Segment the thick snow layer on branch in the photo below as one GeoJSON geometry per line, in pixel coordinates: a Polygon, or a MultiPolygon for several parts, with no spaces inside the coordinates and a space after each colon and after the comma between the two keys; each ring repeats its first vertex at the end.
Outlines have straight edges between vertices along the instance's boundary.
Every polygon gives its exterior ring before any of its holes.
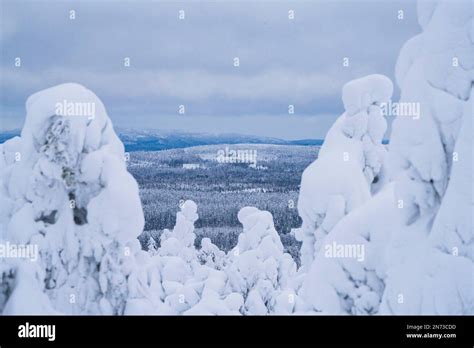
{"type": "Polygon", "coordinates": [[[468,257],[474,263],[474,230],[473,226],[474,206],[473,166],[474,160],[473,152],[474,136],[472,125],[473,109],[472,104],[474,100],[474,93],[471,89],[471,96],[469,100],[464,106],[463,120],[461,129],[453,151],[452,167],[450,180],[438,213],[435,219],[430,237],[433,244],[445,252],[450,254],[468,257]]]}
{"type": "Polygon", "coordinates": [[[472,35],[472,4],[468,1],[443,1],[433,2],[419,1],[419,20],[424,29],[423,33],[408,41],[400,52],[396,70],[397,80],[402,92],[400,103],[418,103],[421,111],[419,117],[397,117],[393,124],[392,138],[390,143],[389,160],[392,176],[397,182],[396,188],[406,205],[405,222],[412,223],[419,217],[436,212],[441,199],[445,193],[451,169],[454,147],[462,122],[463,106],[466,102],[472,104],[472,99],[468,101],[474,78],[474,39],[472,35]]]}
{"type": "Polygon", "coordinates": [[[314,311],[321,312],[325,314],[372,314],[378,311],[384,288],[383,280],[387,270],[385,256],[386,248],[393,232],[397,230],[398,216],[395,205],[393,185],[389,186],[361,207],[350,213],[340,220],[327,236],[323,239],[321,247],[308,273],[306,274],[302,288],[299,294],[304,301],[309,312],[314,311]]]}
{"type": "Polygon", "coordinates": [[[380,314],[403,314],[407,315],[420,314],[440,314],[444,315],[463,314],[474,314],[474,295],[472,291],[474,268],[472,261],[462,256],[455,256],[441,252],[432,246],[427,239],[419,235],[418,231],[412,230],[418,226],[412,226],[402,232],[398,231],[388,250],[385,258],[388,263],[387,268],[386,285],[380,309],[380,314]]]}

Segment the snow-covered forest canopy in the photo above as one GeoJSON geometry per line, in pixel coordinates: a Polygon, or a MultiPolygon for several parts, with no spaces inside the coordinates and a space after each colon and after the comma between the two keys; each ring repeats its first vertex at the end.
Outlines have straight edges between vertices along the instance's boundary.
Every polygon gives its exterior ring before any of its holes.
{"type": "Polygon", "coordinates": [[[303,172],[297,206],[303,224],[292,232],[301,245],[300,265],[285,251],[271,213],[252,207],[242,207],[237,217],[242,227],[236,246],[225,253],[205,237],[196,248],[195,222],[199,219],[199,206],[191,200],[183,201],[176,214],[176,226],[161,233],[159,246],[151,242],[145,252],[136,238],[142,233],[145,223],[137,182],[127,170],[127,156],[103,104],[92,91],[76,83],[63,84],[32,94],[26,102],[26,120],[20,136],[0,144],[0,243],[4,254],[8,246],[18,246],[14,251],[35,254],[36,258],[0,257],[0,313],[7,315],[38,314],[174,315],[178,314],[247,315],[278,314],[474,314],[473,154],[473,128],[474,34],[473,5],[468,1],[418,1],[418,20],[423,32],[405,42],[395,67],[396,82],[383,75],[369,75],[346,83],[340,91],[344,109],[328,132],[317,159],[303,172]],[[388,147],[382,143],[387,130],[386,111],[394,114],[388,147]],[[399,101],[392,100],[395,82],[402,92],[399,101]],[[78,112],[88,112],[88,117],[75,117],[78,112]],[[81,106],[80,111],[68,105],[81,106]]]}

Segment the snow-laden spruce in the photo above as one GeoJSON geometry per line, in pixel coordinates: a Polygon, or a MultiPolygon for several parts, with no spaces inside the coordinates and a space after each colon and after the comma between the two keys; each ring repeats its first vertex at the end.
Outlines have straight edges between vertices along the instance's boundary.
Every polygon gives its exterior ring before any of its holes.
{"type": "Polygon", "coordinates": [[[375,210],[380,199],[370,201],[372,194],[377,194],[387,181],[385,163],[386,151],[382,143],[387,124],[382,113],[383,103],[389,103],[393,90],[393,85],[387,77],[380,75],[370,75],[350,82],[342,88],[343,103],[346,110],[336,121],[327,134],[318,158],[303,173],[298,206],[298,210],[303,221],[303,227],[296,231],[296,237],[303,242],[301,251],[302,265],[300,272],[306,274],[299,294],[306,307],[305,311],[309,313],[316,311],[329,314],[346,313],[370,314],[377,311],[383,291],[383,285],[376,273],[377,261],[366,254],[374,245],[374,239],[370,234],[385,226],[377,223],[365,225],[360,221],[366,215],[360,216],[358,209],[368,202],[375,210]]]}
{"type": "Polygon", "coordinates": [[[49,307],[61,313],[82,314],[122,314],[128,296],[127,277],[134,264],[133,255],[139,246],[135,237],[142,231],[144,223],[137,183],[127,171],[124,156],[124,148],[114,131],[103,104],[94,93],[80,85],[70,83],[43,90],[29,97],[26,103],[26,119],[20,137],[8,141],[0,147],[1,161],[0,185],[2,193],[0,214],[1,239],[12,243],[37,245],[40,252],[38,263],[25,265],[28,261],[22,260],[14,261],[11,294],[5,304],[4,314],[12,314],[38,312],[47,313],[49,307]],[[74,106],[90,105],[93,114],[76,114],[68,111],[83,110],[74,106]],[[31,307],[25,302],[25,298],[35,298],[37,303],[31,307]],[[61,105],[73,106],[65,110],[61,105]]]}
{"type": "Polygon", "coordinates": [[[295,231],[296,238],[302,242],[301,254],[302,270],[307,271],[312,263],[323,239],[341,218],[363,204],[370,198],[372,193],[376,193],[386,181],[385,168],[386,151],[382,143],[383,137],[386,130],[386,122],[382,114],[381,104],[390,101],[393,89],[393,85],[387,77],[380,75],[372,75],[347,83],[343,88],[343,100],[346,110],[336,121],[327,134],[317,159],[303,172],[300,192],[298,200],[298,210],[303,222],[302,227],[295,231]]]}
{"type": "Polygon", "coordinates": [[[294,311],[297,300],[294,290],[296,271],[296,265],[291,256],[283,251],[283,247],[279,235],[275,229],[272,215],[266,211],[261,211],[254,207],[243,207],[238,214],[238,218],[243,226],[243,232],[239,236],[237,246],[229,252],[230,256],[229,265],[226,270],[232,290],[242,294],[245,300],[244,314],[289,314],[294,311]]]}
{"type": "MultiPolygon", "coordinates": [[[[473,60],[465,61],[466,55],[473,57],[472,7],[467,2],[421,2],[419,4],[419,21],[425,32],[407,42],[402,50],[397,65],[397,80],[402,92],[400,103],[421,103],[420,115],[398,115],[393,125],[386,173],[392,182],[381,187],[372,198],[347,214],[322,238],[316,234],[322,245],[308,273],[299,294],[305,302],[309,312],[365,314],[370,313],[403,314],[474,314],[472,246],[473,240],[472,215],[472,98],[473,60]],[[353,257],[357,246],[363,249],[363,258],[353,257]]],[[[343,103],[348,108],[370,98],[366,97],[343,103]]],[[[315,194],[313,206],[308,206],[308,211],[317,207],[318,196],[315,194]]],[[[337,174],[331,171],[326,173],[329,178],[337,174]]]]}
{"type": "Polygon", "coordinates": [[[472,178],[472,158],[473,135],[472,125],[474,66],[473,6],[471,1],[447,1],[429,2],[419,1],[418,20],[424,31],[408,41],[402,49],[397,63],[396,78],[402,92],[400,102],[420,102],[420,115],[418,119],[397,117],[393,125],[389,162],[391,176],[395,182],[396,201],[403,207],[399,210],[403,227],[394,230],[389,247],[386,286],[381,308],[382,313],[409,314],[474,314],[473,280],[474,268],[473,258],[474,232],[472,221],[473,203],[472,178]]]}

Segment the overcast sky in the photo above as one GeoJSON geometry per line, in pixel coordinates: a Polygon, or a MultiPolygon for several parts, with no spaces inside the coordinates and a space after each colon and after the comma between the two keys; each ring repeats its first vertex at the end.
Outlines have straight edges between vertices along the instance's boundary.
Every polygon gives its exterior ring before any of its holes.
{"type": "Polygon", "coordinates": [[[393,79],[394,66],[400,49],[405,41],[420,31],[416,18],[416,4],[413,0],[326,1],[180,1],[16,1],[0,0],[1,6],[1,129],[21,128],[25,115],[24,105],[27,97],[36,91],[65,82],[78,82],[91,89],[102,99],[114,124],[121,127],[146,128],[203,132],[232,132],[271,136],[289,139],[322,138],[336,116],[342,113],[341,88],[346,81],[372,73],[382,73],[393,79]],[[288,104],[295,106],[295,115],[288,115],[288,104]],[[186,115],[178,114],[179,105],[185,105],[186,115]],[[16,56],[21,58],[22,67],[14,67],[16,56]],[[124,57],[130,57],[131,67],[124,67],[124,57]],[[343,67],[343,57],[349,57],[349,67],[343,67]],[[180,9],[185,11],[185,20],[178,19],[180,9]],[[399,9],[404,11],[404,20],[397,19],[399,9]],[[239,57],[240,67],[234,67],[234,57],[239,57]],[[289,9],[294,11],[294,20],[288,19],[289,9]],[[70,10],[74,10],[76,18],[70,20],[70,10]]]}

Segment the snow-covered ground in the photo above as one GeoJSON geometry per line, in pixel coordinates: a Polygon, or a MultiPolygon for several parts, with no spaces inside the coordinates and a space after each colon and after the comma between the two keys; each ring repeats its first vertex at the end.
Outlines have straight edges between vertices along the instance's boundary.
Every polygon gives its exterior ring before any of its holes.
{"type": "Polygon", "coordinates": [[[387,126],[382,112],[392,96],[393,82],[383,75],[370,75],[347,83],[342,89],[343,112],[328,132],[318,158],[303,172],[297,207],[304,224],[292,232],[302,242],[300,268],[284,249],[270,212],[244,206],[237,215],[242,227],[236,247],[224,253],[206,237],[196,246],[195,223],[199,217],[199,207],[191,200],[181,201],[174,228],[161,233],[159,247],[151,241],[144,252],[136,237],[143,231],[144,219],[136,181],[127,170],[124,148],[117,136],[103,104],[93,92],[78,84],[64,84],[35,93],[26,102],[27,117],[21,135],[0,145],[0,244],[4,255],[6,246],[37,246],[37,254],[30,258],[12,257],[14,250],[8,250],[9,257],[0,257],[0,312],[5,314],[217,314],[474,314],[474,254],[472,153],[473,137],[472,120],[474,65],[473,9],[469,1],[419,1],[418,16],[423,32],[408,41],[401,50],[396,69],[396,82],[402,91],[399,103],[418,103],[420,114],[398,116],[394,120],[389,149],[381,144],[387,126]],[[76,105],[92,105],[93,115],[74,115],[58,110],[57,104],[65,100],[76,105]]]}

